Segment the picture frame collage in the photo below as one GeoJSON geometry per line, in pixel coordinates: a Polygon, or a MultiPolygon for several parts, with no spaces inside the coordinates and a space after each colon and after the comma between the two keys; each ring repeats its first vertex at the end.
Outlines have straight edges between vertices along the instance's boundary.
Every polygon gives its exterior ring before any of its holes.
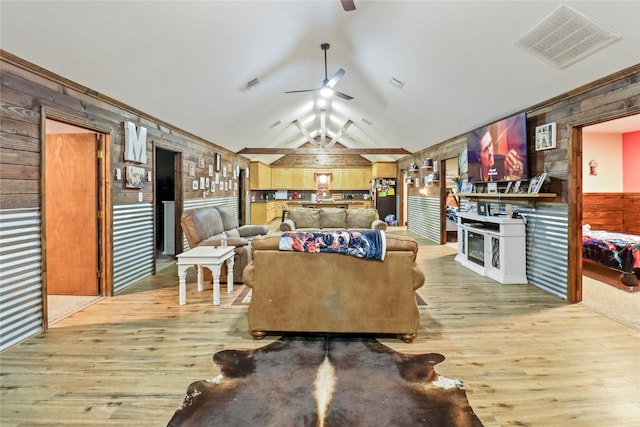
{"type": "Polygon", "coordinates": [[[189,160],[187,163],[187,169],[188,176],[192,177],[192,191],[203,191],[202,197],[207,197],[208,193],[213,193],[217,191],[238,191],[238,179],[240,175],[240,165],[233,166],[230,162],[227,166],[222,164],[222,155],[214,152],[211,164],[207,164],[205,157],[200,157],[195,161],[189,160]],[[205,176],[197,176],[198,169],[204,170],[205,176]]]}

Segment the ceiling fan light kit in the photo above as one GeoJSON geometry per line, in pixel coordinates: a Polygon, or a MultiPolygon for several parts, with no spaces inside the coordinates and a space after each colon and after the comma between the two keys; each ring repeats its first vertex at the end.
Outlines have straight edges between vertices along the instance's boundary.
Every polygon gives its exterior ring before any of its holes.
{"type": "Polygon", "coordinates": [[[329,97],[335,95],[346,100],[351,100],[353,97],[335,90],[334,87],[345,74],[345,70],[341,68],[337,71],[331,79],[328,79],[327,64],[327,51],[330,47],[329,43],[322,43],[321,48],[324,52],[324,60],[325,76],[321,86],[315,89],[298,90],[292,91],[286,91],[285,93],[315,92],[319,91],[322,96],[329,97]]]}

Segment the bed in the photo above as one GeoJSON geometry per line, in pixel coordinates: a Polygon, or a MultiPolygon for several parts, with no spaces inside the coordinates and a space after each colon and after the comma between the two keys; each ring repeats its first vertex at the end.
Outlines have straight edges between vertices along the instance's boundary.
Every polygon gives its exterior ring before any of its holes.
{"type": "Polygon", "coordinates": [[[583,258],[592,261],[622,274],[621,281],[625,286],[638,286],[638,279],[640,279],[640,236],[636,235],[602,230],[592,230],[588,224],[584,224],[582,232],[583,238],[583,258]]]}

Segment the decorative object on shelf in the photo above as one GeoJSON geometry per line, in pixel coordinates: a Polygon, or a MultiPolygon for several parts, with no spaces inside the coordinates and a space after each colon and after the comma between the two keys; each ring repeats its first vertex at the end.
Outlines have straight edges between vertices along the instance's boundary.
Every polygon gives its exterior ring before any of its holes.
{"type": "Polygon", "coordinates": [[[424,159],[423,166],[421,167],[426,168],[432,168],[434,164],[433,160],[430,158],[426,158],[428,159],[424,159]]]}
{"type": "Polygon", "coordinates": [[[472,193],[473,191],[473,183],[467,180],[464,180],[462,183],[460,192],[463,193],[472,193]]]}
{"type": "Polygon", "coordinates": [[[462,187],[463,180],[462,176],[459,175],[455,177],[454,176],[453,180],[456,184],[458,191],[460,191],[462,187]]]}
{"type": "Polygon", "coordinates": [[[498,192],[498,183],[496,182],[489,182],[487,185],[487,192],[490,194],[497,194],[498,192]]]}
{"type": "Polygon", "coordinates": [[[556,122],[535,127],[535,147],[536,151],[551,149],[556,149],[556,122]]]}
{"type": "Polygon", "coordinates": [[[468,173],[468,148],[464,147],[459,154],[458,161],[459,171],[462,173],[468,173]]]}
{"type": "Polygon", "coordinates": [[[517,193],[516,194],[520,192],[520,189],[522,181],[520,180],[519,180],[515,182],[513,190],[513,193],[517,193]]]}
{"type": "Polygon", "coordinates": [[[505,194],[509,193],[509,192],[511,189],[513,182],[511,181],[509,181],[506,186],[504,192],[505,194]]]}
{"type": "Polygon", "coordinates": [[[528,190],[528,193],[533,194],[537,194],[541,188],[546,178],[547,174],[548,173],[544,173],[531,179],[528,190]]]}

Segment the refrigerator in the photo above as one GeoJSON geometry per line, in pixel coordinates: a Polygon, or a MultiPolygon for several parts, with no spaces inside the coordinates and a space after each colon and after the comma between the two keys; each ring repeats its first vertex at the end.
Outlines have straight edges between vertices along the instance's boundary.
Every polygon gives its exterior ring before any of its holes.
{"type": "Polygon", "coordinates": [[[371,181],[371,195],[374,202],[374,207],[378,210],[379,218],[385,221],[388,215],[393,215],[395,221],[398,221],[396,209],[396,199],[397,195],[396,188],[396,178],[377,178],[371,181]]]}

